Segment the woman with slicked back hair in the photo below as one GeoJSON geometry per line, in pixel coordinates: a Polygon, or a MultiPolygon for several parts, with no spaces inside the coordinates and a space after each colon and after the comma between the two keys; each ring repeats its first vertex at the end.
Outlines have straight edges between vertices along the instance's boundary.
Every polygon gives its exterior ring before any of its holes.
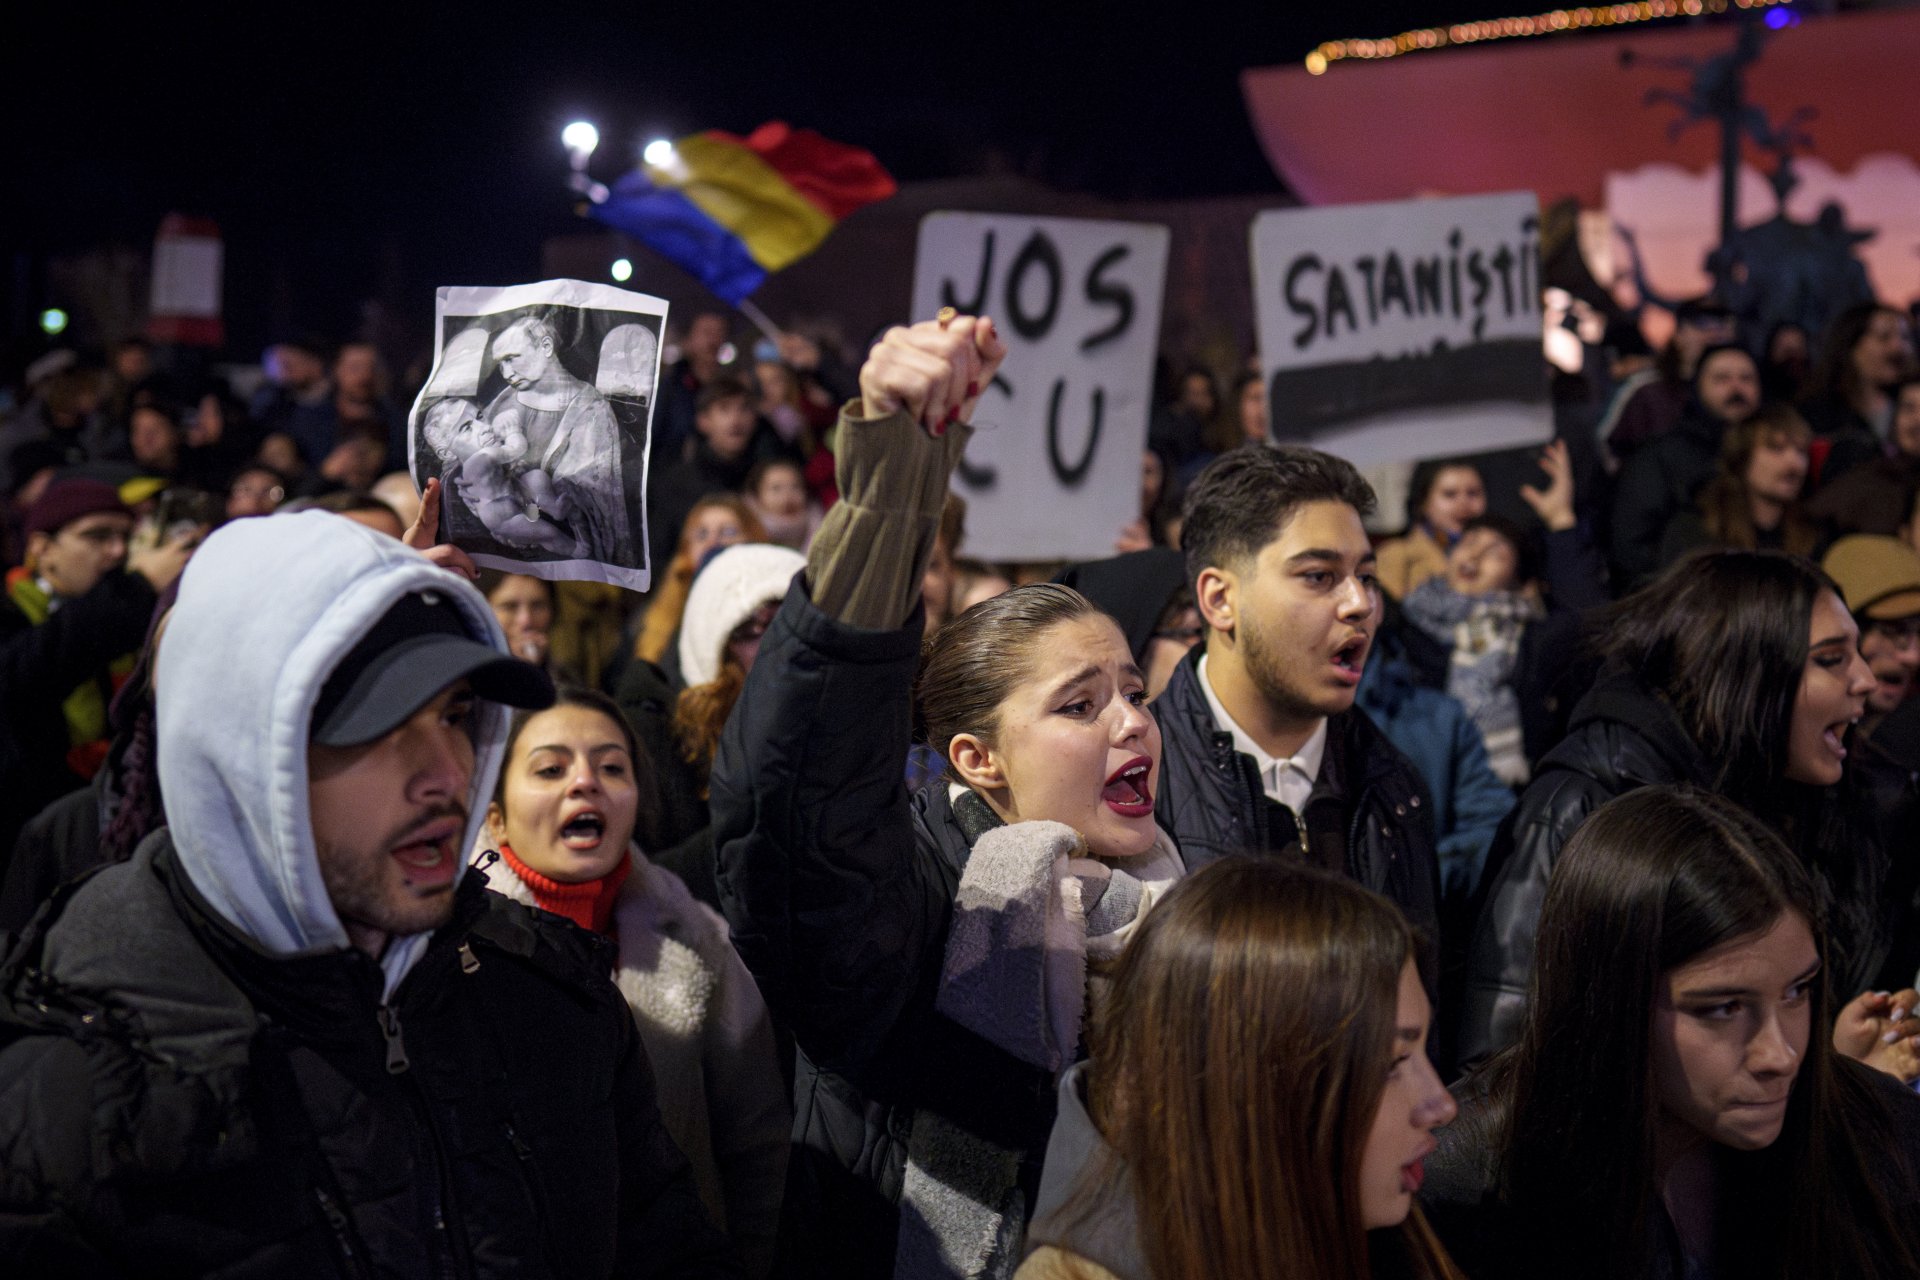
{"type": "Polygon", "coordinates": [[[798,1045],[796,1146],[789,1200],[791,1274],[861,1277],[1009,1276],[1017,1260],[1052,1120],[1055,1076],[1078,1056],[1088,997],[1086,964],[1115,953],[1184,866],[1153,812],[1162,751],[1143,676],[1118,625],[1072,589],[1047,583],[1018,588],[966,611],[923,642],[920,595],[952,472],[971,429],[963,423],[1005,352],[987,319],[951,317],[890,331],[861,369],[861,400],[842,417],[836,448],[841,500],[828,514],[765,636],[714,755],[711,789],[720,896],[741,954],[798,1045]],[[902,782],[915,719],[945,772],[909,796],[902,782]]]}
{"type": "Polygon", "coordinates": [[[1442,1237],[1476,1280],[1552,1275],[1578,1280],[1624,1277],[1910,1277],[1920,1273],[1920,1099],[1891,1078],[1837,1053],[1829,1041],[1828,944],[1819,888],[1795,855],[1745,807],[1698,788],[1645,787],[1600,808],[1572,838],[1554,874],[1541,920],[1539,957],[1520,1041],[1460,1087],[1462,1118],[1444,1134],[1423,1198],[1442,1237]]]}
{"type": "Polygon", "coordinates": [[[1175,887],[1148,918],[1111,971],[1111,989],[1095,1021],[1091,1059],[1066,1075],[1030,1243],[1037,1245],[1017,1280],[1123,1277],[1133,1280],[1336,1280],[1458,1277],[1413,1201],[1436,1128],[1451,1120],[1456,1109],[1425,1055],[1428,1006],[1414,966],[1414,934],[1394,904],[1341,876],[1270,859],[1230,858],[1208,865],[1175,887]]]}

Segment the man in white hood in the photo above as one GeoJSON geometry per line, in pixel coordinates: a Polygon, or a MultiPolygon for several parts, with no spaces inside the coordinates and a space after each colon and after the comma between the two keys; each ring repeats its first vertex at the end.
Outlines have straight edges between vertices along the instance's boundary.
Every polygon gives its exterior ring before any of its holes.
{"type": "Polygon", "coordinates": [[[490,893],[463,862],[498,772],[508,706],[547,706],[553,691],[539,670],[514,659],[477,590],[398,543],[327,513],[239,521],[209,538],[184,577],[157,670],[158,750],[168,824],[124,862],[58,892],[0,965],[0,1269],[10,1275],[697,1276],[738,1274],[724,1240],[705,1219],[687,1165],[661,1126],[650,1071],[598,938],[490,893]]]}

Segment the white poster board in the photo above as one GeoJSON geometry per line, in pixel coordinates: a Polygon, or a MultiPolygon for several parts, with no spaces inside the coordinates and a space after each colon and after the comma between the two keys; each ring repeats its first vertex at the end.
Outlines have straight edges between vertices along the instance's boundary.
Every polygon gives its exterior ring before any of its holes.
{"type": "Polygon", "coordinates": [[[1024,562],[1109,557],[1123,528],[1137,518],[1169,240],[1166,227],[1130,223],[936,211],[920,222],[912,316],[929,319],[943,306],[992,317],[1009,350],[1003,367],[975,413],[976,433],[954,478],[954,490],[969,503],[963,554],[980,560],[1024,562]]]}
{"type": "Polygon", "coordinates": [[[436,476],[442,483],[441,538],[465,549],[480,566],[556,580],[589,580],[645,591],[651,578],[645,500],[649,437],[668,305],[661,299],[595,283],[559,280],[500,288],[441,287],[436,294],[436,361],[409,417],[410,470],[420,488],[436,476]]]}
{"type": "Polygon", "coordinates": [[[1544,443],[1553,436],[1543,344],[1537,198],[1531,192],[1261,212],[1251,226],[1256,321],[1274,440],[1312,445],[1364,466],[1544,443]]]}

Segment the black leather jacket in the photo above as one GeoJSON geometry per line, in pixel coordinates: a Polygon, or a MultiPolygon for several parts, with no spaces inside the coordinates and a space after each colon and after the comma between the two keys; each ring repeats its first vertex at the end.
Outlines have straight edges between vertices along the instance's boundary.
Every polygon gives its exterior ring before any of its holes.
{"type": "MultiPolygon", "coordinates": [[[[1544,758],[1516,808],[1495,836],[1488,863],[1489,892],[1471,943],[1466,997],[1459,1028],[1459,1062],[1470,1068],[1517,1039],[1534,961],[1536,932],[1550,877],[1566,842],[1589,814],[1606,802],[1641,786],[1686,783],[1711,789],[1713,770],[1668,704],[1629,674],[1605,675],[1576,707],[1568,737],[1544,758]]],[[[1834,954],[1830,966],[1835,999],[1843,1002],[1880,976],[1896,933],[1911,916],[1892,885],[1913,882],[1890,879],[1889,850],[1911,848],[1915,809],[1913,776],[1872,750],[1855,750],[1843,786],[1822,791],[1782,783],[1783,812],[1791,812],[1791,825],[1776,816],[1782,837],[1803,856],[1827,899],[1834,954]]]]}

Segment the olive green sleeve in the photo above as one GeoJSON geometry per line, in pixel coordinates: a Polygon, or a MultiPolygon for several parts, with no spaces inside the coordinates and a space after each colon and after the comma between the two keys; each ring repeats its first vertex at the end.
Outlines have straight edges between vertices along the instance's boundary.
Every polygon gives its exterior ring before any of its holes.
{"type": "Polygon", "coordinates": [[[858,399],[843,406],[835,442],[836,470],[840,499],[826,516],[810,548],[807,571],[814,606],[844,624],[870,630],[896,630],[910,618],[920,599],[922,578],[932,550],[950,476],[973,430],[958,423],[937,439],[928,434],[902,409],[878,420],[858,417],[858,399]]]}

